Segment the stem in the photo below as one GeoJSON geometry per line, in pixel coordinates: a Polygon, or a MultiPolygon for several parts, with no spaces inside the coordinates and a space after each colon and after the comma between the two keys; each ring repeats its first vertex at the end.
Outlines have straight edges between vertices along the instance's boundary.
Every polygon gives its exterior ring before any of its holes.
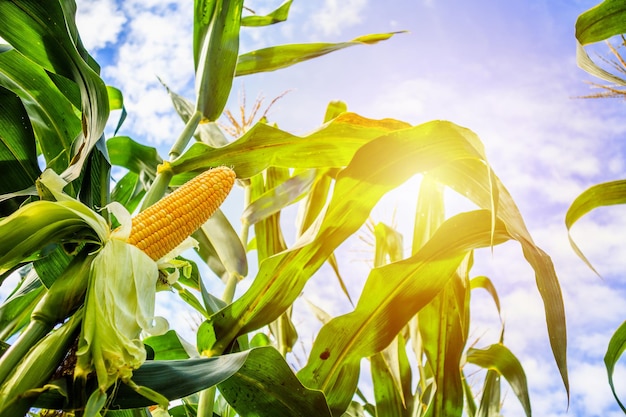
{"type": "MultiPolygon", "coordinates": [[[[147,192],[141,206],[140,211],[144,210],[161,199],[165,194],[172,178],[174,174],[170,168],[158,172],[154,181],[147,192]]],[[[178,138],[170,150],[169,155],[170,161],[179,157],[186,147],[193,136],[199,123],[202,118],[201,112],[196,112],[190,117],[178,138]]],[[[167,161],[164,165],[170,165],[167,161]]]]}
{"type": "Polygon", "coordinates": [[[6,379],[9,375],[28,353],[34,345],[42,339],[52,328],[50,325],[37,320],[32,320],[24,331],[10,348],[4,353],[0,359],[0,386],[4,383],[6,379]]]}
{"type": "Polygon", "coordinates": [[[216,393],[216,386],[212,386],[200,392],[198,405],[196,417],[212,417],[213,413],[215,397],[216,393]]]}
{"type": "Polygon", "coordinates": [[[173,176],[173,172],[170,170],[165,170],[159,173],[158,173],[154,181],[147,192],[141,206],[140,211],[144,210],[161,199],[165,193],[169,185],[170,181],[173,176]]]}
{"type": "Polygon", "coordinates": [[[195,132],[198,125],[202,118],[202,113],[197,111],[188,119],[185,127],[176,141],[170,150],[169,155],[170,160],[172,161],[180,156],[180,155],[184,150],[193,136],[195,132]]]}
{"type": "MultiPolygon", "coordinates": [[[[242,227],[240,239],[243,245],[244,249],[246,249],[248,240],[249,230],[250,226],[247,221],[242,221],[242,227]]],[[[244,189],[244,199],[243,208],[247,207],[250,203],[251,197],[251,189],[249,181],[243,185],[244,189]]]]}
{"type": "MultiPolygon", "coordinates": [[[[212,386],[200,392],[196,417],[212,417],[214,407],[216,392],[216,386],[212,386]]],[[[229,304],[233,302],[237,284],[239,280],[237,274],[229,274],[229,276],[222,296],[222,300],[229,304]]],[[[245,248],[247,245],[249,227],[246,223],[242,224],[242,229],[240,238],[245,248]]],[[[251,190],[249,184],[244,184],[244,207],[248,206],[251,196],[251,190]]],[[[218,351],[212,350],[211,356],[219,355],[223,352],[223,348],[218,351]]],[[[200,114],[199,112],[195,114],[200,114]]]]}
{"type": "Polygon", "coordinates": [[[230,273],[222,296],[222,300],[227,304],[231,304],[233,301],[236,288],[238,281],[237,274],[230,273]]]}

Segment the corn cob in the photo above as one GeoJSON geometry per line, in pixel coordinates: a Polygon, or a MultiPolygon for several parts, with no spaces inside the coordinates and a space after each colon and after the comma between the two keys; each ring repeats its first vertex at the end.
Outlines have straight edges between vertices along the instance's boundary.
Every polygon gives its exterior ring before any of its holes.
{"type": "Polygon", "coordinates": [[[234,184],[235,178],[235,172],[228,167],[218,167],[204,172],[186,183],[173,192],[145,210],[133,218],[131,232],[127,242],[141,249],[154,260],[158,260],[175,248],[203,224],[205,223],[223,202],[234,184]]]}

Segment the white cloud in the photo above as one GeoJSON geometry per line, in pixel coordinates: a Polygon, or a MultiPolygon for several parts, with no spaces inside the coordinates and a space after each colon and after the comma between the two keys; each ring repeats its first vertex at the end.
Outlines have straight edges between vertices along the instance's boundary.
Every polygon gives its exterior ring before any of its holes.
{"type": "Polygon", "coordinates": [[[312,26],[319,30],[325,35],[339,35],[344,30],[351,26],[361,23],[363,19],[362,13],[367,5],[367,0],[347,0],[343,1],[337,0],[325,0],[323,7],[312,14],[311,19],[312,26]]]}
{"type": "Polygon", "coordinates": [[[129,20],[121,11],[114,0],[77,0],[77,13],[76,18],[81,38],[87,49],[91,51],[101,49],[116,43],[124,24],[129,20]]]}
{"type": "MultiPolygon", "coordinates": [[[[608,383],[606,370],[604,364],[574,363],[571,370],[571,381],[573,398],[576,408],[582,410],[585,416],[601,416],[612,415],[608,413],[615,408],[616,404],[608,383]]],[[[622,390],[618,389],[618,394],[621,390],[623,396],[623,380],[622,383],[622,390]]],[[[616,389],[620,386],[618,381],[616,381],[616,389]]],[[[624,415],[620,413],[615,415],[624,415]]]]}
{"type": "Polygon", "coordinates": [[[156,77],[161,77],[174,91],[192,98],[193,61],[191,48],[192,6],[190,2],[153,0],[149,2],[137,1],[129,1],[122,4],[121,9],[116,9],[114,22],[125,22],[123,35],[119,30],[121,25],[116,26],[118,31],[103,31],[108,36],[100,38],[98,34],[102,27],[108,27],[112,15],[102,12],[104,6],[96,2],[77,4],[84,25],[89,25],[87,33],[94,33],[88,38],[102,45],[110,43],[116,44],[115,54],[110,59],[109,64],[103,67],[102,74],[106,82],[120,89],[123,93],[128,117],[119,134],[128,134],[136,139],[153,144],[172,144],[184,126],[179,118],[174,112],[169,97],[156,77]]]}

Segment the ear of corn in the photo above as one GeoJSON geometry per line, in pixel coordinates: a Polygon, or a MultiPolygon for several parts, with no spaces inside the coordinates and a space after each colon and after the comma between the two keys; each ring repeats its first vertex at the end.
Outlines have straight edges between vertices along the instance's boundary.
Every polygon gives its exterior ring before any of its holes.
{"type": "Polygon", "coordinates": [[[140,213],[132,219],[132,227],[128,242],[142,250],[154,260],[158,260],[175,248],[210,218],[225,199],[234,184],[235,174],[232,169],[225,167],[219,167],[204,172],[186,183],[169,195],[140,213]]]}

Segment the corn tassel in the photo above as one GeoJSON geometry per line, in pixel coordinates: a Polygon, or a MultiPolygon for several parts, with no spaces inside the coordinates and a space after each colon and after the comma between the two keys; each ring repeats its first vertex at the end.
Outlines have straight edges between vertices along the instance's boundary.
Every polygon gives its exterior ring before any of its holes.
{"type": "Polygon", "coordinates": [[[225,199],[234,184],[235,178],[235,172],[228,167],[218,167],[204,172],[188,182],[155,204],[151,206],[133,218],[131,232],[127,242],[142,250],[154,260],[159,260],[175,248],[210,218],[225,199]]]}

